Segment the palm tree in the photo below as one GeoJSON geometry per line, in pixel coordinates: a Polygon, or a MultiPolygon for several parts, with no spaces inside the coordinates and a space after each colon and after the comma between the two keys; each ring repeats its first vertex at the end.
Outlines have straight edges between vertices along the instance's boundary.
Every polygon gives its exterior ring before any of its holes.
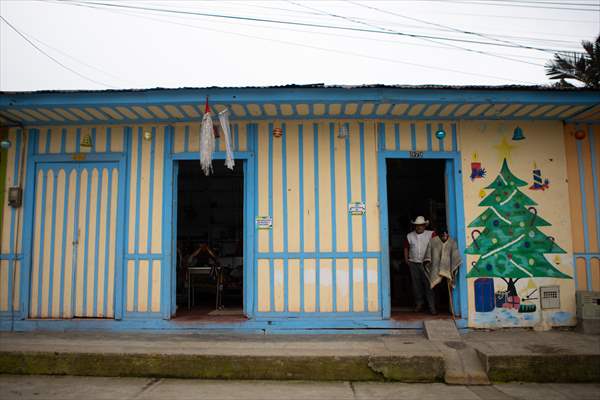
{"type": "Polygon", "coordinates": [[[576,86],[566,81],[567,79],[579,81],[589,88],[600,89],[600,34],[594,42],[588,41],[582,41],[583,53],[564,54],[556,53],[553,60],[546,64],[546,75],[553,80],[560,79],[554,86],[561,87],[574,87],[576,86]]]}

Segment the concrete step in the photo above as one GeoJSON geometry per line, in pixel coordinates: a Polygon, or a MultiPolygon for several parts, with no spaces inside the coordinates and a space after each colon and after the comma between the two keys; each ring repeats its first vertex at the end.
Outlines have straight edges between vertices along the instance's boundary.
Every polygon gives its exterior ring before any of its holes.
{"type": "Polygon", "coordinates": [[[462,385],[489,385],[490,383],[483,364],[480,359],[477,352],[466,344],[461,338],[453,320],[431,320],[424,322],[425,334],[428,339],[433,342],[443,355],[445,367],[444,379],[447,384],[462,385]]]}
{"type": "Polygon", "coordinates": [[[393,336],[367,335],[247,336],[173,335],[117,335],[26,333],[0,335],[0,374],[21,374],[146,377],[222,379],[301,380],[331,381],[336,380],[367,381],[438,382],[443,380],[444,359],[438,350],[421,335],[397,335],[393,336]]]}

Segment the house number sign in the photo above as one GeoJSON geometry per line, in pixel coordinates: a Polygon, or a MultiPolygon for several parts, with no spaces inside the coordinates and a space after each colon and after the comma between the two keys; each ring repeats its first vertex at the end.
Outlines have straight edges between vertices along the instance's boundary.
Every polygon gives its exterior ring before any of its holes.
{"type": "Polygon", "coordinates": [[[423,151],[409,151],[409,154],[410,158],[423,158],[423,151]]]}

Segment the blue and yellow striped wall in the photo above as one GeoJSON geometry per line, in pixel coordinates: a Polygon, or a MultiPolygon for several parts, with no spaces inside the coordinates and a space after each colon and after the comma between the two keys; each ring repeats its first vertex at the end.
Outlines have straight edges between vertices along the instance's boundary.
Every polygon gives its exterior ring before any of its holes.
{"type": "Polygon", "coordinates": [[[567,158],[567,165],[568,177],[571,188],[569,192],[571,211],[571,221],[573,241],[573,259],[574,269],[573,273],[577,290],[589,290],[600,291],[600,126],[596,124],[569,124],[564,127],[565,146],[567,158]],[[576,131],[585,135],[578,140],[575,136],[576,131]]]}

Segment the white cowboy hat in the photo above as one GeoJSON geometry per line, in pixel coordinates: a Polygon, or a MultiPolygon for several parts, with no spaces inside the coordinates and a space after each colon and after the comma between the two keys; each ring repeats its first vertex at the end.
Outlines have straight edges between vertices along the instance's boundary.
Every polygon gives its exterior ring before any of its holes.
{"type": "Polygon", "coordinates": [[[411,221],[412,224],[417,225],[424,225],[429,223],[428,219],[427,221],[423,216],[419,216],[413,221],[411,221]]]}

